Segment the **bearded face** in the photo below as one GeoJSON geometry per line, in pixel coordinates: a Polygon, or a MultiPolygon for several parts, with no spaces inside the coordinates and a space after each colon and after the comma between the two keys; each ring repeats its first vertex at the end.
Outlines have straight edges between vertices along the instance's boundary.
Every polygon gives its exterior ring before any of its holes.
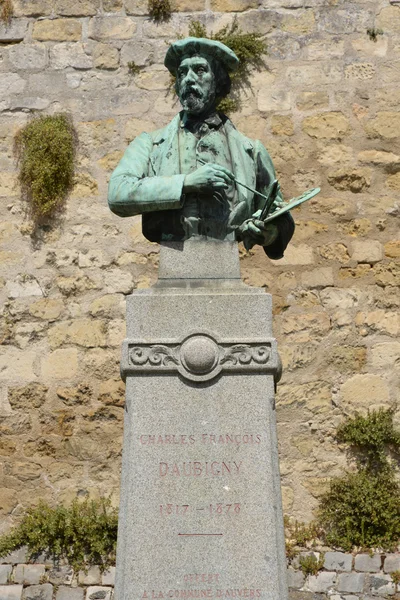
{"type": "Polygon", "coordinates": [[[216,97],[216,84],[214,74],[210,64],[205,57],[197,56],[193,56],[183,60],[180,65],[177,74],[176,90],[183,108],[189,115],[199,116],[205,114],[215,107],[216,97]]]}

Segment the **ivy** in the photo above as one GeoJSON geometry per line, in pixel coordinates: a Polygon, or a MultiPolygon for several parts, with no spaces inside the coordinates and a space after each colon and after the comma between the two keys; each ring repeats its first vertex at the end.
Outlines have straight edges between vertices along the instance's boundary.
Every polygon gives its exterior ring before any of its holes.
{"type": "Polygon", "coordinates": [[[56,562],[65,558],[75,570],[85,569],[91,565],[100,565],[103,570],[115,563],[118,516],[117,509],[111,507],[110,499],[92,500],[86,499],[82,502],[75,500],[70,507],[58,506],[52,507],[41,501],[37,507],[29,509],[19,525],[8,534],[0,537],[0,557],[24,546],[28,547],[28,555],[30,559],[43,553],[50,557],[56,562]]]}
{"type": "Polygon", "coordinates": [[[33,217],[37,219],[48,216],[54,212],[65,200],[73,185],[77,137],[70,118],[62,113],[51,116],[43,116],[35,117],[22,129],[17,134],[15,140],[15,152],[19,167],[19,178],[24,196],[30,205],[33,217]]]}
{"type": "Polygon", "coordinates": [[[148,0],[148,9],[150,16],[154,21],[158,23],[163,22],[169,20],[172,14],[172,9],[171,0],[148,0]]]}

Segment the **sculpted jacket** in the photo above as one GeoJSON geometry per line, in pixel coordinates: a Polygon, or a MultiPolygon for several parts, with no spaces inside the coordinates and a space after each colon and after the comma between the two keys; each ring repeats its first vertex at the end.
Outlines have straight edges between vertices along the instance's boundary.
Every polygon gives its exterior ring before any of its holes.
{"type": "MultiPolygon", "coordinates": [[[[152,242],[171,241],[181,241],[187,237],[183,224],[183,216],[186,199],[183,190],[185,176],[180,159],[179,131],[181,126],[181,115],[178,114],[165,128],[151,133],[143,133],[132,141],[110,179],[108,200],[110,208],[115,214],[123,217],[143,214],[142,226],[144,236],[152,242]]],[[[237,131],[231,121],[223,115],[219,115],[224,127],[224,133],[229,149],[232,170],[236,179],[267,196],[275,178],[275,171],[269,155],[261,142],[251,140],[237,131]]],[[[238,185],[232,199],[224,230],[216,235],[209,235],[221,239],[241,239],[236,229],[264,205],[266,200],[238,185]]],[[[277,259],[281,257],[294,232],[294,222],[289,212],[273,220],[278,228],[278,236],[274,243],[263,248],[270,258],[277,259]]],[[[207,198],[208,206],[212,205],[213,199],[207,198]]],[[[216,212],[219,206],[215,202],[216,212]]],[[[279,192],[278,200],[282,199],[279,192]]]]}

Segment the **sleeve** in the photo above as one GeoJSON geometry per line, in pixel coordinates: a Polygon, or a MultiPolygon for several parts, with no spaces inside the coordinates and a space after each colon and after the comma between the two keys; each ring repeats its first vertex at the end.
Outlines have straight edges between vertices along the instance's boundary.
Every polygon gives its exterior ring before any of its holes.
{"type": "MultiPolygon", "coordinates": [[[[275,260],[282,258],[285,250],[291,239],[294,233],[295,225],[292,215],[288,212],[276,218],[273,222],[276,226],[278,230],[278,235],[274,242],[268,246],[264,246],[264,250],[268,257],[275,260]]],[[[276,176],[275,170],[271,159],[265,147],[257,139],[256,146],[257,176],[257,190],[268,196],[276,176]]],[[[261,197],[256,198],[256,208],[260,209],[264,201],[261,197]]],[[[277,201],[283,201],[280,188],[278,186],[277,201]]]]}
{"type": "Polygon", "coordinates": [[[153,148],[153,140],[149,134],[143,133],[131,142],[118,165],[112,174],[110,179],[108,193],[108,201],[111,211],[119,216],[124,217],[160,210],[179,209],[183,203],[183,187],[185,175],[174,175],[169,177],[153,176],[148,176],[150,156],[153,148]]]}

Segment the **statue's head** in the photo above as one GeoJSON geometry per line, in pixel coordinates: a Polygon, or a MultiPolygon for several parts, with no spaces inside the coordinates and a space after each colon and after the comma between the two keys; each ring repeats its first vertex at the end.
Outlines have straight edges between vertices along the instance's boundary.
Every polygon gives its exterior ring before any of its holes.
{"type": "Polygon", "coordinates": [[[202,115],[213,109],[218,101],[229,94],[231,86],[230,73],[237,69],[239,61],[235,53],[222,43],[204,38],[186,38],[171,45],[166,55],[165,65],[176,78],[176,91],[184,110],[190,115],[202,115]]]}

